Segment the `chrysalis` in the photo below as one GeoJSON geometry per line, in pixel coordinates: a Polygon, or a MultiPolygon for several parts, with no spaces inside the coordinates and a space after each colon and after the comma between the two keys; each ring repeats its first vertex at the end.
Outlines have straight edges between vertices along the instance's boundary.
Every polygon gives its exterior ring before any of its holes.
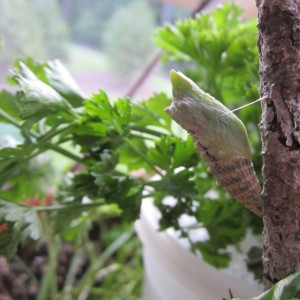
{"type": "Polygon", "coordinates": [[[171,79],[173,90],[173,101],[171,105],[164,110],[180,125],[191,134],[195,142],[197,148],[206,162],[211,172],[215,177],[218,183],[233,197],[238,201],[257,215],[262,217],[261,190],[255,173],[251,159],[251,152],[248,140],[246,129],[240,119],[221,103],[208,94],[204,92],[191,80],[181,73],[171,70],[171,79]]]}

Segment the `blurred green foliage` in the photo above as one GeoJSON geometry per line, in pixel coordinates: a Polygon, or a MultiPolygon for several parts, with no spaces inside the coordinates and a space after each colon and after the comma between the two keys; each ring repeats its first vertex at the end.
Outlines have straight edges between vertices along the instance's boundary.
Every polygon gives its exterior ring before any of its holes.
{"type": "Polygon", "coordinates": [[[39,18],[43,37],[43,44],[45,48],[46,52],[46,59],[66,59],[68,56],[68,44],[70,37],[69,29],[64,19],[60,8],[56,1],[50,0],[33,0],[34,5],[35,13],[39,18]]]}
{"type": "Polygon", "coordinates": [[[60,4],[64,13],[66,19],[69,25],[71,32],[72,39],[77,42],[91,46],[97,48],[100,46],[101,49],[103,46],[103,35],[107,23],[111,18],[115,12],[124,6],[129,5],[133,0],[116,0],[112,1],[108,0],[74,0],[71,2],[60,0],[60,4]]]}
{"type": "MultiPolygon", "coordinates": [[[[78,43],[83,44],[97,48],[103,49],[104,45],[104,36],[107,29],[107,24],[117,12],[131,5],[136,0],[116,0],[112,1],[108,0],[74,0],[70,1],[66,0],[58,0],[66,20],[70,28],[72,40],[78,43]]],[[[161,24],[172,19],[172,21],[189,16],[189,11],[170,3],[164,3],[154,0],[139,1],[146,3],[151,15],[152,15],[156,24],[161,24]]],[[[139,19],[139,23],[144,21],[140,18],[141,14],[138,12],[131,21],[132,21],[131,29],[135,30],[135,20],[139,19]]],[[[151,39],[149,35],[147,39],[151,39]]],[[[145,37],[147,34],[145,31],[145,37]]]]}
{"type": "Polygon", "coordinates": [[[1,66],[3,68],[5,64],[9,63],[18,56],[31,55],[35,57],[45,57],[46,52],[43,46],[43,38],[40,21],[34,10],[34,6],[32,1],[23,1],[21,2],[17,0],[5,0],[0,2],[0,30],[3,41],[3,47],[0,59],[1,66]]]}
{"type": "Polygon", "coordinates": [[[153,12],[146,0],[139,0],[123,6],[114,14],[105,27],[103,35],[103,42],[104,50],[111,62],[113,68],[120,73],[131,73],[140,69],[142,64],[148,59],[154,49],[153,43],[150,38],[155,25],[155,21],[153,12]],[[137,19],[137,23],[133,22],[137,19]]]}
{"type": "Polygon", "coordinates": [[[0,4],[0,33],[3,39],[3,47],[0,58],[0,67],[4,68],[17,57],[31,56],[42,60],[54,58],[54,57],[65,58],[67,54],[68,31],[66,25],[63,20],[58,6],[56,1],[48,0],[44,1],[36,0],[32,1],[28,0],[21,1],[17,0],[3,0],[0,4]]]}

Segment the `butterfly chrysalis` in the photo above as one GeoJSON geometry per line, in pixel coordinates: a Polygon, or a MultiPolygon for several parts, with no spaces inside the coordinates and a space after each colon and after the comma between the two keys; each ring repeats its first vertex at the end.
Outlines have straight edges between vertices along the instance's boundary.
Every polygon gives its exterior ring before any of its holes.
{"type": "Polygon", "coordinates": [[[262,217],[261,190],[255,173],[251,159],[251,152],[246,129],[242,121],[220,102],[200,89],[194,82],[183,74],[172,70],[171,73],[171,79],[173,90],[173,100],[171,105],[165,109],[177,123],[191,134],[195,142],[197,148],[217,181],[228,193],[238,201],[257,215],[262,217]]]}

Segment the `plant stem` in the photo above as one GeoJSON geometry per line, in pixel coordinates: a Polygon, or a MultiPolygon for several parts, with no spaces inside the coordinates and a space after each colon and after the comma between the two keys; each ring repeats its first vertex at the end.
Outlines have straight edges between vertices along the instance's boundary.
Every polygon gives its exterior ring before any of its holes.
{"type": "Polygon", "coordinates": [[[11,116],[1,109],[0,110],[0,116],[1,116],[7,121],[13,125],[19,128],[20,128],[20,126],[19,122],[12,117],[11,116]]]}
{"type": "Polygon", "coordinates": [[[167,134],[161,131],[157,131],[149,128],[147,128],[143,126],[135,125],[133,125],[129,127],[131,128],[129,129],[143,133],[145,133],[159,137],[161,137],[167,134]]]}
{"type": "Polygon", "coordinates": [[[53,137],[64,132],[65,131],[69,130],[73,124],[68,124],[68,125],[58,129],[58,127],[62,124],[58,124],[53,127],[44,134],[39,136],[38,141],[40,142],[44,142],[49,140],[53,137]]]}
{"type": "Polygon", "coordinates": [[[53,235],[52,228],[51,224],[46,224],[48,219],[44,220],[44,225],[46,229],[47,233],[48,249],[48,262],[38,291],[37,300],[49,300],[49,295],[53,295],[50,299],[54,299],[55,295],[57,295],[57,276],[56,271],[58,252],[60,247],[60,243],[59,238],[53,235]]]}
{"type": "Polygon", "coordinates": [[[78,270],[78,268],[82,259],[83,253],[83,249],[81,248],[77,248],[75,253],[72,258],[70,266],[68,271],[63,290],[62,300],[72,300],[72,289],[73,291],[75,281],[76,273],[78,270]]]}
{"type": "Polygon", "coordinates": [[[71,204],[67,205],[57,205],[41,207],[34,207],[37,212],[47,212],[63,210],[69,210],[75,208],[92,208],[100,205],[104,203],[104,201],[96,201],[96,202],[84,204],[80,203],[71,204]]]}
{"type": "Polygon", "coordinates": [[[125,232],[120,236],[102,253],[98,259],[95,259],[95,255],[94,251],[92,251],[91,256],[91,265],[85,274],[81,279],[76,288],[80,291],[81,291],[79,297],[76,299],[80,300],[84,300],[88,299],[89,294],[92,287],[93,286],[95,277],[100,268],[101,268],[106,260],[110,257],[119,249],[132,237],[134,232],[133,229],[125,232]]]}
{"type": "Polygon", "coordinates": [[[157,169],[155,165],[148,159],[146,155],[145,155],[138,149],[136,147],[130,140],[131,139],[125,138],[124,137],[124,141],[139,155],[153,170],[162,177],[163,177],[163,174],[159,171],[161,170],[157,169]]]}
{"type": "MultiPolygon", "coordinates": [[[[22,128],[22,125],[16,120],[4,111],[1,108],[0,111],[0,116],[1,116],[10,123],[16,127],[20,129],[22,128]]],[[[32,137],[37,138],[39,137],[37,133],[32,131],[28,131],[28,132],[32,137]]]]}
{"type": "Polygon", "coordinates": [[[48,144],[50,149],[67,157],[73,160],[82,164],[86,164],[85,160],[82,158],[78,156],[63,148],[53,144],[48,144]]]}
{"type": "MultiPolygon", "coordinates": [[[[48,148],[65,156],[70,158],[71,159],[81,163],[85,164],[85,162],[82,158],[78,156],[59,146],[49,143],[47,145],[48,148]]],[[[10,123],[16,127],[20,129],[22,128],[21,124],[16,120],[4,111],[1,108],[0,111],[0,116],[1,116],[10,123]]],[[[42,138],[41,142],[45,142],[43,139],[43,137],[40,137],[36,132],[32,131],[28,131],[29,135],[37,139],[40,138],[42,138]]],[[[61,132],[59,131],[63,131],[70,128],[63,128],[58,131],[58,132],[51,134],[50,138],[52,135],[56,134],[61,132]]]]}
{"type": "Polygon", "coordinates": [[[146,133],[139,132],[135,131],[131,131],[130,135],[128,136],[134,138],[139,138],[145,140],[156,141],[158,138],[146,133]]]}

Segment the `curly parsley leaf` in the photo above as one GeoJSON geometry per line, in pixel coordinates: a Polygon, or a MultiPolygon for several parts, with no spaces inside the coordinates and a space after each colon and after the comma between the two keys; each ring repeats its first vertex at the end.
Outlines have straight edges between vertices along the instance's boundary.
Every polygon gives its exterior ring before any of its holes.
{"type": "Polygon", "coordinates": [[[0,224],[7,224],[7,229],[0,233],[0,254],[5,255],[11,257],[15,252],[19,243],[25,243],[28,239],[37,240],[41,238],[43,234],[42,225],[36,210],[34,207],[30,207],[21,205],[8,201],[0,200],[0,224]]]}
{"type": "Polygon", "coordinates": [[[246,22],[241,22],[240,18],[242,10],[235,4],[226,3],[221,7],[217,8],[213,13],[207,14],[200,14],[194,19],[189,19],[182,21],[178,21],[175,25],[166,25],[156,31],[154,38],[154,42],[164,50],[164,60],[169,61],[173,60],[190,62],[196,67],[191,67],[184,72],[195,81],[205,90],[219,99],[227,101],[227,105],[235,99],[255,99],[258,95],[258,78],[257,74],[258,66],[258,56],[256,44],[257,34],[257,30],[255,22],[251,21],[246,22]]]}
{"type": "Polygon", "coordinates": [[[150,150],[148,154],[148,158],[156,165],[160,167],[164,170],[168,170],[173,169],[180,167],[191,167],[197,164],[198,155],[195,149],[194,142],[190,136],[185,142],[180,138],[172,136],[165,136],[158,140],[155,144],[150,150]]]}
{"type": "Polygon", "coordinates": [[[160,94],[156,94],[148,99],[137,103],[132,104],[132,115],[133,113],[132,122],[132,126],[140,128],[141,126],[146,128],[150,126],[150,128],[157,127],[162,128],[168,132],[171,126],[171,119],[164,111],[165,107],[171,104],[171,99],[167,95],[163,93],[158,93],[160,94]]]}

